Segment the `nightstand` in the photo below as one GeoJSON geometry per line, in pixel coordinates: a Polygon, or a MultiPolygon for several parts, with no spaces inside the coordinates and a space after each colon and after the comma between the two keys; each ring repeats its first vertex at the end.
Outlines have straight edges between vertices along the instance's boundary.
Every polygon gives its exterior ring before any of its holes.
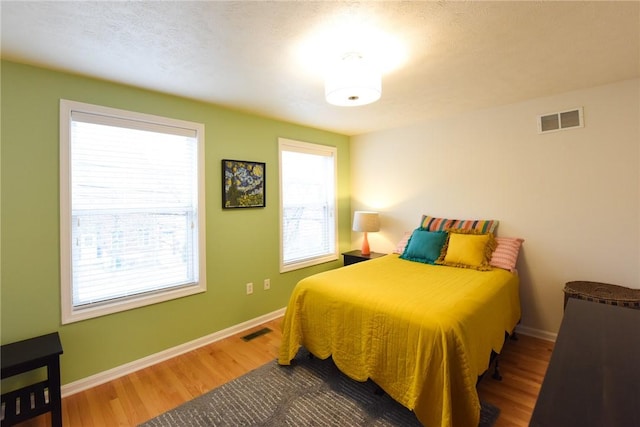
{"type": "Polygon", "coordinates": [[[368,255],[363,255],[361,250],[351,250],[353,251],[346,252],[342,254],[344,258],[344,264],[345,266],[353,264],[360,262],[369,260],[387,255],[388,254],[372,252],[368,255]]]}

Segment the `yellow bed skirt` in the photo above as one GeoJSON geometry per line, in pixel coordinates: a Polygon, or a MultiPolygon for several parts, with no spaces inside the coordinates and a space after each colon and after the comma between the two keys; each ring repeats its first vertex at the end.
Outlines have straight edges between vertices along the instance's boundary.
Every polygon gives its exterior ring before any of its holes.
{"type": "Polygon", "coordinates": [[[301,280],[294,289],[287,308],[283,324],[283,338],[278,360],[281,365],[288,365],[302,345],[317,357],[324,359],[331,356],[339,369],[354,380],[365,381],[370,378],[394,399],[414,412],[421,423],[428,427],[478,427],[480,408],[476,387],[477,377],[489,368],[491,350],[500,353],[506,333],[511,333],[520,319],[519,282],[518,276],[502,269],[481,272],[469,269],[429,265],[400,259],[398,255],[392,254],[380,258],[317,274],[301,280]]]}

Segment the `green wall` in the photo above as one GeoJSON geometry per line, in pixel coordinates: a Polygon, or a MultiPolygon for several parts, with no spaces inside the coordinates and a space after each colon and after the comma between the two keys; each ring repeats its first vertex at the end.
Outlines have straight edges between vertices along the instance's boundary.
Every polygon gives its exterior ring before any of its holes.
{"type": "Polygon", "coordinates": [[[59,332],[64,348],[61,371],[64,384],[104,371],[232,326],[284,307],[296,282],[305,276],[342,265],[342,260],[283,274],[279,274],[279,207],[277,138],[282,137],[338,147],[339,168],[339,230],[341,251],[350,249],[349,140],[347,136],[248,114],[214,105],[64,73],[3,61],[1,73],[1,342],[7,343],[55,331],[59,332]],[[207,293],[197,295],[62,326],[60,321],[59,216],[59,102],[60,98],[204,123],[206,140],[205,157],[206,171],[207,293]],[[223,158],[266,162],[266,208],[223,211],[221,207],[221,164],[223,158]],[[245,295],[246,282],[255,282],[254,295],[245,295]],[[264,278],[271,278],[271,290],[263,292],[261,284],[264,278]]]}

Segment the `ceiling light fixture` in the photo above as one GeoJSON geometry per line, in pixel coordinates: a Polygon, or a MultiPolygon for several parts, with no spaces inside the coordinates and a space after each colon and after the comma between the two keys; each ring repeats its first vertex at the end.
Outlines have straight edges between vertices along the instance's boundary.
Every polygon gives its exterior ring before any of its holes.
{"type": "Polygon", "coordinates": [[[364,59],[362,54],[355,52],[351,52],[344,55],[329,72],[325,81],[325,96],[328,103],[338,106],[357,106],[369,104],[378,100],[381,96],[381,73],[375,66],[364,59]]]}

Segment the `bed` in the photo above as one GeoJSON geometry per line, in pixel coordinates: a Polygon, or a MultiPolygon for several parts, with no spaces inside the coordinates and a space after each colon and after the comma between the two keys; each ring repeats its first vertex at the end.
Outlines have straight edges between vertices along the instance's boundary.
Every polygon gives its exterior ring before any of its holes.
{"type": "MultiPolygon", "coordinates": [[[[357,381],[372,380],[394,399],[414,412],[421,423],[429,427],[478,427],[480,406],[476,388],[477,378],[489,368],[491,352],[500,353],[506,334],[512,333],[520,318],[519,279],[513,270],[489,266],[480,270],[457,264],[444,265],[407,259],[406,250],[401,254],[394,254],[313,275],[300,281],[291,295],[283,323],[283,339],[277,362],[288,366],[302,345],[315,356],[324,359],[330,357],[342,372],[357,381]]],[[[442,260],[447,249],[448,240],[440,251],[442,260]]],[[[406,247],[411,246],[412,235],[406,247]]]]}

